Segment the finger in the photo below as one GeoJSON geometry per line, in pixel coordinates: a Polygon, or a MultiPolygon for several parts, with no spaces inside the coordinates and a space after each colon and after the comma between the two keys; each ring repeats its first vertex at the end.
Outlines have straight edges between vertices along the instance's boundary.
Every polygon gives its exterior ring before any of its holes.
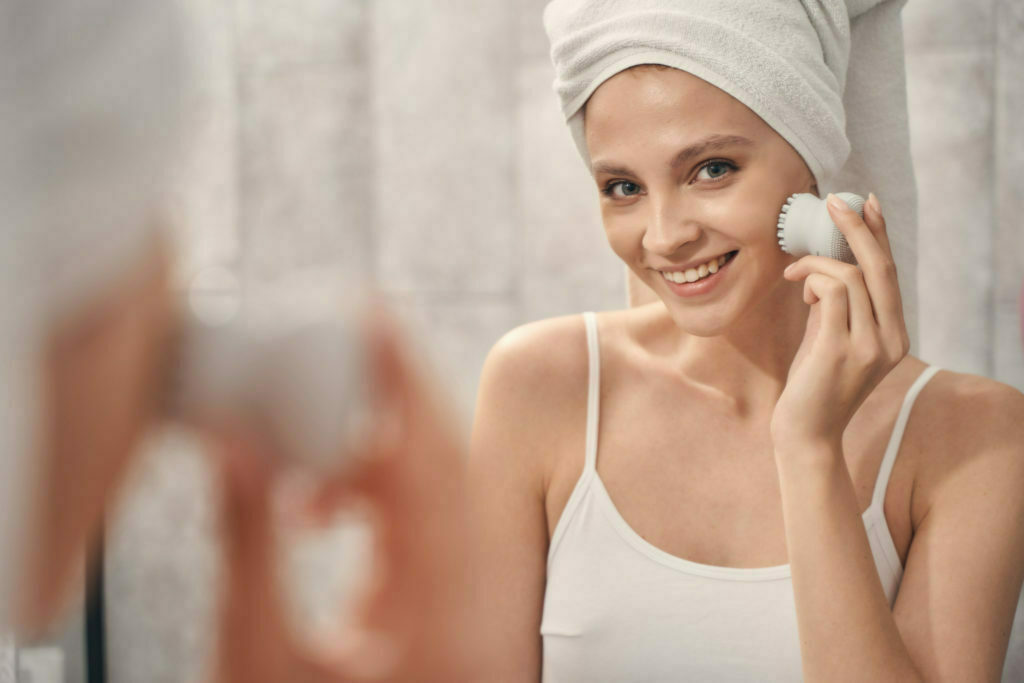
{"type": "Polygon", "coordinates": [[[845,285],[839,280],[820,273],[811,273],[804,279],[804,301],[813,306],[818,306],[820,311],[820,329],[819,336],[823,336],[832,342],[841,343],[848,339],[849,335],[848,323],[848,307],[846,289],[845,285]]]}
{"type": "Polygon", "coordinates": [[[869,192],[868,200],[865,204],[864,211],[864,220],[868,227],[876,238],[885,253],[890,259],[894,260],[887,232],[887,227],[877,197],[873,192],[869,192]]]}
{"type": "Polygon", "coordinates": [[[453,402],[443,389],[443,384],[424,360],[416,355],[406,340],[410,338],[390,313],[381,307],[370,319],[370,334],[373,345],[373,372],[380,389],[370,449],[374,450],[370,462],[384,460],[384,467],[368,467],[362,483],[373,487],[375,475],[383,470],[397,470],[407,475],[415,475],[414,480],[427,475],[443,460],[442,469],[457,461],[461,466],[457,421],[449,410],[453,402]],[[410,459],[409,467],[401,466],[392,459],[410,459]]]}
{"type": "Polygon", "coordinates": [[[327,479],[297,470],[285,472],[277,487],[277,501],[280,517],[292,528],[307,530],[320,530],[332,523],[339,512],[356,505],[355,495],[342,476],[337,476],[327,479]],[[336,479],[343,479],[340,483],[336,479]]]}
{"type": "Polygon", "coordinates": [[[886,314],[885,319],[880,319],[880,327],[883,333],[883,338],[904,351],[898,355],[903,356],[909,348],[909,337],[906,330],[902,301],[902,295],[899,289],[895,261],[891,249],[887,231],[887,226],[877,198],[873,193],[869,193],[868,201],[865,206],[865,221],[884,249],[889,258],[886,264],[892,264],[892,279],[896,284],[896,297],[895,310],[886,314]]]}
{"type": "Polygon", "coordinates": [[[336,512],[347,507],[359,506],[370,492],[379,490],[384,471],[391,469],[387,461],[410,450],[410,423],[418,414],[420,386],[400,342],[401,330],[383,300],[371,293],[371,302],[363,308],[359,327],[368,356],[367,360],[370,390],[369,421],[366,431],[354,442],[345,444],[344,468],[319,480],[309,499],[308,513],[324,522],[336,512]]]}
{"type": "Polygon", "coordinates": [[[384,632],[350,627],[338,634],[337,642],[325,645],[324,649],[320,654],[319,660],[326,671],[330,671],[332,676],[331,680],[337,683],[363,681],[401,680],[394,675],[402,662],[405,648],[400,645],[396,638],[384,632]]]}
{"type": "Polygon", "coordinates": [[[267,453],[262,453],[260,443],[239,432],[221,432],[211,438],[220,467],[221,497],[221,544],[224,554],[224,572],[218,628],[218,647],[213,679],[218,683],[276,683],[283,680],[311,683],[345,683],[358,680],[332,668],[330,658],[320,657],[317,649],[296,642],[290,629],[283,596],[278,590],[277,557],[273,520],[273,488],[275,473],[267,453]]]}
{"type": "Polygon", "coordinates": [[[863,273],[879,326],[883,334],[898,334],[903,327],[902,306],[895,266],[887,239],[884,243],[879,241],[876,234],[859,215],[841,200],[830,193],[829,198],[835,198],[839,208],[830,201],[826,202],[828,210],[838,229],[843,233],[853,252],[863,273]]]}
{"type": "Polygon", "coordinates": [[[877,325],[871,299],[861,270],[856,266],[823,256],[807,255],[790,265],[784,272],[784,278],[796,281],[812,273],[823,274],[841,282],[845,285],[850,318],[847,325],[852,338],[859,339],[866,333],[875,338],[877,325]]]}
{"type": "Polygon", "coordinates": [[[221,504],[221,545],[224,556],[224,575],[219,626],[219,645],[218,668],[228,680],[263,681],[268,673],[281,670],[288,642],[280,596],[275,592],[274,547],[271,519],[270,470],[254,442],[237,433],[217,435],[215,447],[220,454],[221,504]],[[269,649],[267,643],[276,643],[269,649]]]}

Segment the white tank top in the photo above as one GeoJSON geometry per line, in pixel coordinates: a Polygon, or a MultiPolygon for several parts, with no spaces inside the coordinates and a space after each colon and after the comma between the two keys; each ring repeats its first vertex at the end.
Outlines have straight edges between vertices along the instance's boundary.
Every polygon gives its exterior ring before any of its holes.
{"type": "MultiPolygon", "coordinates": [[[[636,681],[802,681],[800,649],[789,565],[754,568],[734,568],[694,563],[658,549],[633,530],[616,509],[596,470],[599,403],[599,350],[594,312],[585,312],[589,357],[588,409],[584,468],[557,524],[548,551],[546,589],[540,630],[543,640],[542,680],[546,683],[588,683],[636,681]]],[[[890,606],[894,603],[903,570],[883,513],[886,488],[909,414],[918,392],[940,368],[929,365],[906,393],[878,473],[872,500],[863,517],[875,564],[890,606]]]]}

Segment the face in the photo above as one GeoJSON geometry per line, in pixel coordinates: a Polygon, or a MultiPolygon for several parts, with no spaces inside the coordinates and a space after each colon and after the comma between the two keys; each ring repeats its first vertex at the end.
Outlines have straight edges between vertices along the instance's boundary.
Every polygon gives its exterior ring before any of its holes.
{"type": "Polygon", "coordinates": [[[610,245],[636,276],[656,293],[680,328],[699,336],[719,335],[738,319],[756,311],[770,317],[773,306],[793,295],[793,285],[782,278],[782,270],[796,259],[779,248],[776,233],[778,215],[788,195],[799,192],[817,192],[813,176],[800,156],[783,138],[741,102],[698,77],[677,69],[643,67],[622,72],[600,85],[585,108],[585,136],[600,197],[602,218],[610,245]],[[661,273],[712,261],[717,273],[691,284],[669,283],[661,273]],[[716,258],[736,252],[722,268],[716,258]]]}

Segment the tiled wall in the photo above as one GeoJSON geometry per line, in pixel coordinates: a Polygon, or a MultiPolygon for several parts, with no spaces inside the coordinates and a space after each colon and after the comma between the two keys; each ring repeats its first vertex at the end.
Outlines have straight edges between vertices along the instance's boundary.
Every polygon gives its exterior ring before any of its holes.
{"type": "Polygon", "coordinates": [[[989,376],[1024,389],[1024,363],[1018,305],[1024,271],[1024,242],[1019,221],[1024,202],[1024,184],[1019,173],[1024,162],[1024,129],[1020,124],[1024,92],[1020,75],[1024,60],[1021,44],[1024,6],[1012,0],[984,0],[968,3],[932,0],[928,2],[909,2],[904,10],[913,151],[920,195],[919,228],[919,308],[921,349],[924,359],[956,370],[989,376]]]}
{"type": "MultiPolygon", "coordinates": [[[[227,265],[243,275],[250,294],[290,297],[310,288],[342,294],[357,276],[372,278],[407,320],[412,336],[445,378],[468,431],[480,367],[489,348],[504,332],[521,323],[543,317],[620,307],[625,303],[624,268],[607,246],[598,218],[596,196],[559,115],[541,22],[542,0],[486,3],[468,0],[299,0],[285,4],[264,0],[193,0],[204,86],[196,101],[197,153],[182,183],[177,210],[183,287],[205,266],[227,265]]],[[[1024,364],[1016,303],[1024,267],[1024,241],[1017,222],[1024,213],[1024,84],[1024,7],[1012,0],[910,2],[904,12],[913,146],[920,193],[919,284],[921,356],[941,366],[994,377],[1024,389],[1024,364]]],[[[107,560],[110,673],[113,683],[194,681],[208,648],[216,573],[214,483],[194,445],[179,433],[158,437],[115,517],[107,560]]],[[[358,529],[343,528],[297,553],[292,572],[308,614],[352,581],[367,541],[358,529]]],[[[1024,669],[1007,666],[1008,680],[1024,680],[1024,669]]],[[[1011,656],[1024,650],[1018,627],[1011,656]]]]}

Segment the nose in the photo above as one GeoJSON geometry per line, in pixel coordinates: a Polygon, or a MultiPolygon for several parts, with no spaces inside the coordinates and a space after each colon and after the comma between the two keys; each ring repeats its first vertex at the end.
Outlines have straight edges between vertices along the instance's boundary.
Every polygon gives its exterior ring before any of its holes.
{"type": "Polygon", "coordinates": [[[656,195],[649,193],[647,224],[642,241],[642,245],[646,251],[665,257],[671,257],[684,245],[699,238],[702,232],[694,212],[677,193],[665,192],[656,195]]]}

